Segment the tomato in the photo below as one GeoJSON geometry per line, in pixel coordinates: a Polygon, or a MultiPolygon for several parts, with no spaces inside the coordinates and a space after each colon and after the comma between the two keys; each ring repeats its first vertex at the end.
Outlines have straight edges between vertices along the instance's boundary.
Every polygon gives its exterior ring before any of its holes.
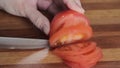
{"type": "Polygon", "coordinates": [[[50,37],[50,45],[53,47],[59,44],[62,45],[60,44],[64,44],[76,41],[77,40],[86,40],[90,38],[91,38],[92,34],[92,29],[88,23],[89,23],[89,22],[85,16],[84,15],[74,11],[70,10],[68,11],[66,11],[61,13],[57,15],[56,15],[51,24],[50,37]]]}
{"type": "Polygon", "coordinates": [[[102,52],[100,48],[96,46],[96,43],[91,41],[87,41],[92,37],[93,33],[93,32],[88,20],[83,14],[70,10],[66,11],[60,13],[55,16],[51,24],[50,37],[49,42],[51,47],[54,48],[52,51],[54,54],[62,58],[65,63],[69,66],[73,68],[89,68],[94,66],[102,57],[102,52]]]}

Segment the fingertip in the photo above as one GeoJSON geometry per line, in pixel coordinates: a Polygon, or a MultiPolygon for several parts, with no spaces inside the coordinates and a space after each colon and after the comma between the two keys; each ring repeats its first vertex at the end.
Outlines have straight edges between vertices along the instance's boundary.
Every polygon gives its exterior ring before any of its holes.
{"type": "Polygon", "coordinates": [[[43,30],[46,35],[49,35],[50,29],[50,23],[48,23],[46,22],[43,26],[43,30]]]}
{"type": "Polygon", "coordinates": [[[46,35],[49,35],[50,29],[50,23],[48,19],[46,18],[48,17],[45,17],[40,20],[43,20],[38,22],[39,24],[38,23],[38,28],[43,31],[46,35]]]}
{"type": "Polygon", "coordinates": [[[82,6],[80,2],[80,0],[64,0],[64,2],[68,7],[70,9],[78,12],[84,14],[85,12],[85,11],[82,6]]]}
{"type": "Polygon", "coordinates": [[[79,12],[83,14],[85,13],[85,10],[82,8],[78,9],[72,9],[75,11],[79,12]]]}

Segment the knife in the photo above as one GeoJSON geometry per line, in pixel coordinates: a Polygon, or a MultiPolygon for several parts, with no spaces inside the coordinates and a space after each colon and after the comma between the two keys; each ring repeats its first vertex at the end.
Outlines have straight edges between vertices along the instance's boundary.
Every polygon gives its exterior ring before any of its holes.
{"type": "Polygon", "coordinates": [[[0,37],[0,49],[34,49],[45,48],[49,47],[48,44],[49,46],[48,40],[44,39],[34,39],[24,38],[20,38],[6,37],[0,37]]]}

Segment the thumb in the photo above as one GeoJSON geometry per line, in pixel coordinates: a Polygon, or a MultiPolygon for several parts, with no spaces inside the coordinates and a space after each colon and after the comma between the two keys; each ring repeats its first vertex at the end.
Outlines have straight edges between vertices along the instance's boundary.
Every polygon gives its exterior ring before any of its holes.
{"type": "Polygon", "coordinates": [[[41,12],[36,9],[30,9],[26,11],[26,16],[32,21],[35,26],[41,30],[46,34],[48,35],[50,30],[50,23],[48,19],[46,19],[48,18],[44,16],[41,12]]]}
{"type": "Polygon", "coordinates": [[[80,1],[81,0],[63,0],[66,5],[67,5],[69,9],[79,12],[84,14],[85,10],[83,9],[81,4],[80,1]]]}

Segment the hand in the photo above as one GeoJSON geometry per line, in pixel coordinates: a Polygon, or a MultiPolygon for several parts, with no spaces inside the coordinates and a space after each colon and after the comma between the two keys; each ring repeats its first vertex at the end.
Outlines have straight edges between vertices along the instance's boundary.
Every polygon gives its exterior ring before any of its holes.
{"type": "Polygon", "coordinates": [[[37,10],[38,8],[44,10],[46,10],[54,14],[58,13],[59,11],[64,10],[67,8],[74,10],[78,12],[84,13],[84,11],[82,7],[81,6],[80,0],[0,0],[0,8],[11,14],[18,16],[25,17],[31,20],[35,26],[39,28],[40,29],[46,33],[44,34],[48,34],[50,30],[50,24],[48,19],[38,10],[37,10]],[[59,9],[60,8],[62,9],[59,9]]]}

